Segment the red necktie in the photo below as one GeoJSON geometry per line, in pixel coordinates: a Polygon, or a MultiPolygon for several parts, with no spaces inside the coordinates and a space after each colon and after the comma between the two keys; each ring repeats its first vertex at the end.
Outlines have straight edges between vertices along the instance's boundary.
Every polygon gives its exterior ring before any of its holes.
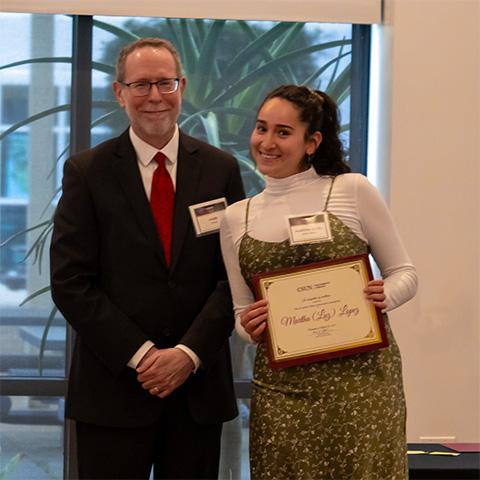
{"type": "Polygon", "coordinates": [[[172,233],[173,213],[174,203],[174,189],[172,180],[165,166],[166,156],[159,151],[154,158],[158,166],[154,172],[152,180],[150,203],[157,230],[163,245],[167,265],[171,264],[170,263],[171,241],[172,233]]]}

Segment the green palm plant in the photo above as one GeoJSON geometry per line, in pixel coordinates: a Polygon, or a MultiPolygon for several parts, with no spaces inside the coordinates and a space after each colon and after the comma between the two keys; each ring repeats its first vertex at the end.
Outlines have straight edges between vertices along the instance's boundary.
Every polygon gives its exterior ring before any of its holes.
{"type": "MultiPolygon", "coordinates": [[[[309,42],[304,23],[278,23],[265,27],[243,21],[167,19],[154,19],[147,21],[129,20],[123,28],[94,19],[94,27],[110,34],[112,39],[105,51],[105,58],[114,58],[124,44],[145,36],[160,36],[171,40],[179,49],[188,83],[179,124],[183,130],[233,154],[239,162],[248,196],[263,188],[263,180],[249,156],[249,135],[253,127],[257,105],[269,90],[283,83],[294,83],[317,88],[322,80],[324,89],[340,104],[350,96],[350,70],[351,40],[346,38],[319,43],[309,42]],[[319,65],[318,58],[322,54],[325,58],[319,65]]],[[[40,268],[53,225],[50,218],[12,236],[0,244],[0,248],[24,234],[35,230],[39,232],[25,256],[40,268]]],[[[111,95],[101,100],[93,99],[92,106],[102,113],[90,123],[92,130],[99,126],[107,126],[114,131],[126,126],[126,120],[119,120],[122,110],[111,95]]],[[[43,118],[70,110],[71,104],[63,104],[35,114],[18,122],[0,134],[0,141],[19,129],[43,118]]],[[[3,70],[27,64],[44,63],[72,63],[70,57],[43,57],[23,60],[0,67],[3,70]]],[[[57,310],[53,307],[46,322],[41,343],[38,366],[41,375],[46,339],[57,310]]],[[[113,80],[115,73],[115,66],[104,60],[92,62],[92,69],[107,75],[113,80]]],[[[47,285],[25,298],[22,305],[34,298],[49,292],[51,288],[47,285]]],[[[69,150],[68,146],[57,157],[56,162],[60,161],[69,150]]],[[[349,129],[347,123],[342,129],[349,129]]]]}

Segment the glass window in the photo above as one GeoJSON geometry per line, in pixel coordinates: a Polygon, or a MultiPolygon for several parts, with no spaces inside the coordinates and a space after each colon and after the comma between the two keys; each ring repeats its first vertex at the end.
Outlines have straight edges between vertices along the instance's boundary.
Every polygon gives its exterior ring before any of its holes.
{"type": "Polygon", "coordinates": [[[0,77],[0,138],[1,142],[0,191],[1,242],[0,257],[0,375],[4,377],[15,376],[64,376],[65,352],[65,322],[51,316],[53,305],[48,292],[36,295],[49,284],[48,257],[48,223],[53,212],[52,202],[58,185],[57,162],[69,143],[72,25],[72,19],[67,16],[16,14],[1,13],[0,18],[4,35],[0,50],[2,61],[2,73],[0,77]],[[20,233],[32,227],[32,232],[20,233]]]}
{"type": "Polygon", "coordinates": [[[13,397],[5,396],[0,396],[0,433],[2,450],[0,457],[0,478],[10,479],[35,480],[40,479],[59,480],[63,478],[63,398],[38,396],[33,397],[17,396],[13,397]]]}
{"type": "Polygon", "coordinates": [[[7,198],[22,199],[28,199],[29,194],[28,181],[28,161],[27,157],[29,148],[29,140],[27,131],[15,131],[5,138],[3,142],[2,155],[2,196],[7,198]]]}
{"type": "Polygon", "coordinates": [[[48,284],[48,230],[43,223],[50,220],[53,210],[52,202],[57,184],[56,173],[57,160],[69,142],[69,104],[71,67],[72,21],[68,16],[13,14],[0,13],[3,34],[0,52],[2,71],[0,77],[0,244],[0,380],[25,379],[15,382],[12,395],[6,395],[3,389],[0,398],[0,435],[1,439],[0,478],[39,479],[63,479],[64,398],[47,396],[43,377],[65,377],[65,322],[60,318],[52,316],[52,303],[48,292],[38,295],[48,284]],[[23,396],[24,388],[33,376],[36,396],[23,396]],[[28,233],[20,233],[39,225],[28,233]]]}
{"type": "Polygon", "coordinates": [[[7,124],[13,124],[27,118],[28,114],[28,87],[25,85],[10,85],[6,84],[2,86],[2,123],[7,124]]]}

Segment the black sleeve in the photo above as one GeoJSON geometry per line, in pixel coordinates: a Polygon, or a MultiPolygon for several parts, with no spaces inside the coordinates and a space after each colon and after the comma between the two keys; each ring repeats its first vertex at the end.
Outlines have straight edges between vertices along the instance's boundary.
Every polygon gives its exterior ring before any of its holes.
{"type": "Polygon", "coordinates": [[[54,302],[67,321],[75,330],[82,340],[97,356],[113,375],[119,375],[129,360],[143,343],[148,339],[135,323],[128,318],[111,300],[100,287],[99,232],[99,220],[96,215],[95,200],[92,195],[86,176],[81,167],[81,163],[72,158],[65,163],[62,187],[63,192],[54,216],[54,227],[50,249],[51,291],[54,302]]]}

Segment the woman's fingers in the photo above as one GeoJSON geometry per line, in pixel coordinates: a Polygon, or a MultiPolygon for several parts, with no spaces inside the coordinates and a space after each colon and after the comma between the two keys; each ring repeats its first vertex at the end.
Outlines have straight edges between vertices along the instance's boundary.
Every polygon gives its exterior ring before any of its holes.
{"type": "Polygon", "coordinates": [[[258,323],[257,319],[262,316],[266,314],[268,309],[266,300],[260,300],[250,305],[244,309],[240,316],[241,319],[241,323],[244,328],[248,325],[252,323],[252,327],[255,327],[258,323]]]}
{"type": "Polygon", "coordinates": [[[244,329],[251,337],[256,342],[260,341],[266,328],[266,322],[268,310],[268,304],[266,300],[262,300],[255,302],[244,309],[240,316],[240,322],[244,329]]]}
{"type": "Polygon", "coordinates": [[[250,335],[253,340],[257,343],[261,341],[263,338],[264,333],[266,329],[267,325],[266,321],[265,321],[259,325],[250,335]]]}
{"type": "Polygon", "coordinates": [[[264,312],[256,310],[252,316],[248,315],[248,314],[243,318],[241,322],[243,327],[248,331],[252,331],[253,330],[261,323],[266,320],[267,316],[267,312],[265,310],[264,312]]]}
{"type": "Polygon", "coordinates": [[[373,280],[368,282],[367,287],[364,288],[364,292],[367,299],[373,302],[376,307],[383,309],[387,307],[385,300],[386,300],[386,296],[384,292],[384,284],[383,280],[373,280]]]}
{"type": "Polygon", "coordinates": [[[384,284],[383,280],[373,280],[368,282],[367,286],[364,288],[364,292],[367,296],[372,295],[384,295],[384,284]]]}

